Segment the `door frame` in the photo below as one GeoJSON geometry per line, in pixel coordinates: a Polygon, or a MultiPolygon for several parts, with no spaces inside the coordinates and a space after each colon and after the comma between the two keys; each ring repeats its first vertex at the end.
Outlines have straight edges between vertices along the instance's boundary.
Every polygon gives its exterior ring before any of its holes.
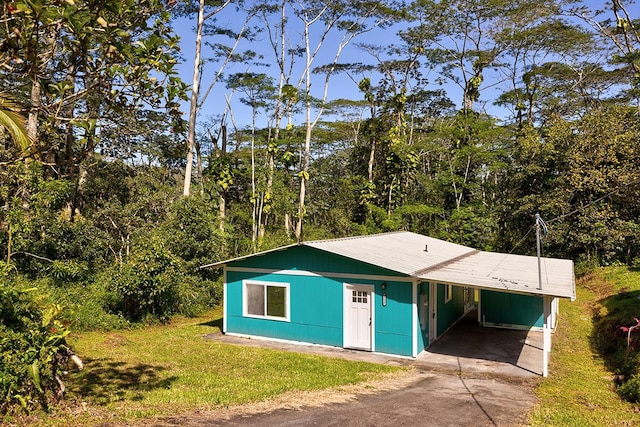
{"type": "Polygon", "coordinates": [[[343,348],[352,348],[369,351],[375,351],[375,302],[375,285],[363,284],[343,283],[343,348]],[[349,309],[349,301],[351,303],[352,291],[366,291],[369,297],[368,300],[370,317],[369,334],[369,348],[352,345],[350,341],[349,328],[352,321],[349,309]]]}

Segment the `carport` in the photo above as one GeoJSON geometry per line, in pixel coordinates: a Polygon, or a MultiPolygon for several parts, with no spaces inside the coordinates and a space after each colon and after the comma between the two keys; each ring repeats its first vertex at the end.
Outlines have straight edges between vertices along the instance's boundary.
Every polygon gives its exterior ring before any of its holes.
{"type": "MultiPolygon", "coordinates": [[[[572,261],[563,259],[545,258],[480,251],[472,251],[452,261],[420,271],[417,275],[425,280],[477,291],[477,325],[531,331],[529,341],[533,341],[536,331],[542,331],[542,375],[546,377],[548,373],[548,357],[551,350],[551,334],[556,325],[560,297],[575,300],[575,282],[572,261]]],[[[482,348],[490,359],[492,352],[490,346],[482,348]]],[[[469,320],[468,314],[464,319],[469,320]]],[[[480,357],[480,353],[473,356],[480,357]]],[[[526,335],[521,341],[526,340],[526,335]]]]}
{"type": "Polygon", "coordinates": [[[530,378],[543,375],[543,332],[538,330],[492,328],[484,327],[477,322],[477,314],[474,309],[452,327],[439,339],[415,359],[415,367],[446,372],[455,372],[461,375],[469,375],[473,376],[484,375],[496,377],[530,378]]]}

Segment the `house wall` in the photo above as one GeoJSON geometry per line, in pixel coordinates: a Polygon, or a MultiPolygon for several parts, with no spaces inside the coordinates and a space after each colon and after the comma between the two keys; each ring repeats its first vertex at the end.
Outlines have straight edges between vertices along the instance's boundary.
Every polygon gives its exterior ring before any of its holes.
{"type": "Polygon", "coordinates": [[[441,284],[437,284],[437,333],[438,337],[442,334],[458,320],[464,313],[464,287],[452,286],[452,297],[450,301],[445,302],[445,293],[447,285],[441,284]]]}
{"type": "Polygon", "coordinates": [[[506,293],[487,290],[482,290],[480,296],[480,318],[483,323],[491,325],[519,328],[543,327],[543,297],[539,296],[506,293]]]}
{"type": "Polygon", "coordinates": [[[284,251],[274,252],[232,263],[227,266],[226,332],[343,347],[343,331],[344,283],[374,285],[373,315],[374,321],[374,351],[408,356],[412,356],[412,282],[402,281],[402,277],[396,273],[303,246],[295,246],[284,251]],[[243,280],[289,283],[290,297],[290,317],[288,321],[243,317],[243,280]],[[383,292],[387,297],[386,307],[382,305],[383,292]],[[382,290],[382,283],[386,283],[386,289],[382,290]]]}

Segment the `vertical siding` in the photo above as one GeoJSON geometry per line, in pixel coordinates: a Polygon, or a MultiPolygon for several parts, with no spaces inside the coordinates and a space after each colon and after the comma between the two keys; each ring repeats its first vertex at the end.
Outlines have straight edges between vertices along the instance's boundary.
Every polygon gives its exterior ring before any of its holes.
{"type": "Polygon", "coordinates": [[[445,303],[445,291],[446,285],[442,284],[437,284],[437,335],[439,336],[443,333],[459,319],[464,313],[464,291],[463,287],[453,286],[452,293],[452,299],[445,303]]]}
{"type": "Polygon", "coordinates": [[[375,301],[376,305],[375,310],[375,351],[379,352],[409,356],[412,355],[412,282],[387,282],[386,290],[381,290],[381,282],[375,282],[375,288],[376,296],[375,301]],[[382,294],[387,293],[387,303],[386,307],[382,306],[382,294]]]}
{"type": "Polygon", "coordinates": [[[294,270],[322,272],[394,276],[405,277],[402,274],[376,266],[337,255],[306,246],[294,246],[281,251],[270,252],[262,255],[258,255],[234,262],[228,266],[239,267],[259,268],[277,270],[294,270]]]}
{"type": "Polygon", "coordinates": [[[227,332],[342,347],[343,343],[343,312],[344,298],[343,287],[344,283],[374,285],[374,332],[375,352],[412,356],[412,287],[410,282],[386,282],[386,289],[382,290],[382,281],[362,279],[349,279],[267,273],[260,273],[227,271],[227,313],[226,322],[227,332]],[[251,280],[286,283],[290,284],[290,322],[242,317],[242,281],[251,280]],[[387,293],[387,305],[382,307],[382,293],[387,293]]]}
{"type": "Polygon", "coordinates": [[[324,277],[289,276],[278,274],[265,274],[228,272],[228,299],[227,328],[229,332],[288,340],[336,346],[342,346],[342,305],[343,291],[342,282],[324,277]],[[286,283],[290,283],[290,322],[255,318],[242,317],[242,281],[247,279],[286,283]]]}
{"type": "Polygon", "coordinates": [[[481,318],[484,322],[502,326],[519,327],[524,327],[526,328],[543,326],[543,298],[538,296],[505,293],[486,290],[481,290],[481,318]]]}

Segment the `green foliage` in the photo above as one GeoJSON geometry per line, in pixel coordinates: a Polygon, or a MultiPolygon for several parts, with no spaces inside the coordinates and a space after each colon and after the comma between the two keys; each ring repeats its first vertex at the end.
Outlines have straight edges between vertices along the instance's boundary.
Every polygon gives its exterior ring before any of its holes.
{"type": "Polygon", "coordinates": [[[550,375],[539,384],[535,391],[540,403],[532,410],[527,425],[536,426],[589,426],[636,425],[640,419],[636,405],[624,401],[617,392],[612,381],[617,367],[610,363],[609,355],[603,353],[601,344],[614,342],[622,344],[624,354],[624,339],[616,331],[615,320],[608,324],[600,323],[600,319],[618,317],[617,312],[613,312],[622,302],[631,304],[635,298],[620,298],[619,292],[625,289],[635,294],[639,285],[638,273],[623,267],[596,268],[578,279],[576,285],[577,296],[576,301],[561,300],[558,327],[554,335],[550,363],[550,375]]]}
{"type": "Polygon", "coordinates": [[[166,219],[157,233],[171,250],[172,253],[182,259],[192,271],[196,271],[201,265],[228,258],[230,253],[228,249],[228,235],[219,229],[217,211],[210,201],[200,196],[195,195],[188,198],[183,198],[174,203],[169,207],[166,219]]]}
{"type": "Polygon", "coordinates": [[[630,402],[640,402],[640,334],[638,334],[638,299],[640,295],[640,286],[639,275],[637,271],[624,267],[611,267],[606,270],[605,280],[610,283],[608,288],[603,286],[599,291],[605,291],[608,295],[598,301],[594,308],[594,330],[593,341],[596,349],[606,363],[608,368],[616,374],[617,390],[622,398],[630,402]]]}
{"type": "Polygon", "coordinates": [[[60,373],[59,354],[67,351],[66,337],[70,333],[60,321],[61,307],[47,302],[35,288],[23,289],[4,277],[0,286],[0,311],[3,315],[0,319],[0,415],[15,411],[20,407],[28,411],[39,406],[48,410],[49,401],[55,398],[59,386],[54,377],[60,373]]]}
{"type": "Polygon", "coordinates": [[[636,403],[640,402],[640,375],[634,374],[630,379],[626,381],[618,388],[618,392],[620,393],[621,397],[627,401],[632,403],[636,403]]]}
{"type": "Polygon", "coordinates": [[[120,265],[107,270],[105,281],[109,294],[109,309],[114,313],[119,314],[131,321],[138,321],[150,319],[168,320],[170,316],[179,312],[180,300],[180,292],[183,281],[191,279],[185,274],[184,263],[167,249],[166,245],[158,239],[152,239],[146,246],[139,249],[120,265]]]}

